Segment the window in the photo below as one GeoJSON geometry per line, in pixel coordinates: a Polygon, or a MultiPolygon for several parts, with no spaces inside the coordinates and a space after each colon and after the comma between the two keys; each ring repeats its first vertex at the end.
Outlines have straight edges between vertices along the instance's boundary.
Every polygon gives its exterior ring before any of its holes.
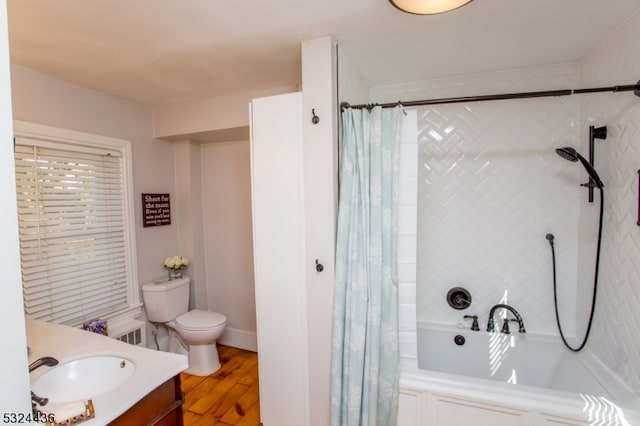
{"type": "Polygon", "coordinates": [[[139,306],[136,287],[135,248],[133,225],[130,163],[131,147],[127,141],[21,122],[17,122],[15,143],[16,185],[25,312],[30,317],[47,321],[74,325],[93,318],[104,317],[139,306]]]}

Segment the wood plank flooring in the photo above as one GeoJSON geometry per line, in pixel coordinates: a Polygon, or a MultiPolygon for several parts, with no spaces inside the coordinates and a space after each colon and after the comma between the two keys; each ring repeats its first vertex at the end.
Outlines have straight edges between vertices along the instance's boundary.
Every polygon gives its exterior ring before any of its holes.
{"type": "Polygon", "coordinates": [[[185,394],[185,400],[183,407],[184,426],[260,426],[257,353],[222,345],[218,345],[218,351],[222,367],[212,375],[204,377],[190,375],[186,373],[181,373],[182,389],[185,394]]]}

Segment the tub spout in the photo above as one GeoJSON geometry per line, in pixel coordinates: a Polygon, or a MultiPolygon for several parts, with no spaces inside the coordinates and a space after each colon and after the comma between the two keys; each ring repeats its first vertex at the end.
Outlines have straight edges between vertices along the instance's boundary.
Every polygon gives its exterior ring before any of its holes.
{"type": "MultiPolygon", "coordinates": [[[[491,332],[495,331],[495,327],[494,316],[495,311],[501,308],[509,311],[515,316],[515,320],[518,322],[519,328],[519,333],[524,333],[526,332],[523,319],[521,315],[512,307],[508,305],[504,304],[496,304],[491,308],[487,324],[487,331],[491,332]]],[[[508,326],[502,328],[504,333],[506,327],[508,334],[508,326]]]]}
{"type": "Polygon", "coordinates": [[[31,372],[36,369],[42,366],[47,366],[52,367],[57,365],[58,364],[58,360],[54,358],[49,356],[45,356],[38,359],[29,365],[29,372],[31,372]]]}

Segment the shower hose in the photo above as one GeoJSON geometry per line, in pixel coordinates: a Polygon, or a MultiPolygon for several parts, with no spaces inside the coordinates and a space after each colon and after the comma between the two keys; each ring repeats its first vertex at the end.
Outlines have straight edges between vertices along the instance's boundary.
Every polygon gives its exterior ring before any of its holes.
{"type": "Polygon", "coordinates": [[[592,325],[595,309],[597,293],[600,256],[602,235],[603,219],[604,193],[603,188],[599,188],[600,192],[600,201],[599,224],[595,265],[593,291],[590,314],[586,331],[582,343],[577,347],[572,347],[567,341],[563,332],[560,320],[558,307],[557,294],[556,260],[553,240],[553,236],[547,236],[550,243],[552,254],[553,276],[553,282],[554,304],[556,320],[559,332],[560,335],[565,346],[571,351],[578,352],[584,348],[588,340],[592,325]]]}

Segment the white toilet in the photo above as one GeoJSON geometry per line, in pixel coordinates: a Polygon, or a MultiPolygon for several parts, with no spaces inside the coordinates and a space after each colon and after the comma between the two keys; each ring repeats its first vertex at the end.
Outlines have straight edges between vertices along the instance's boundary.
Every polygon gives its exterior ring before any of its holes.
{"type": "Polygon", "coordinates": [[[169,348],[171,352],[182,353],[189,356],[189,367],[185,372],[199,376],[207,376],[221,368],[216,346],[216,342],[221,336],[226,324],[226,316],[220,313],[196,309],[188,312],[190,279],[187,275],[182,278],[173,280],[163,280],[150,283],[142,287],[143,297],[147,318],[151,323],[161,323],[169,327],[169,348]]]}

